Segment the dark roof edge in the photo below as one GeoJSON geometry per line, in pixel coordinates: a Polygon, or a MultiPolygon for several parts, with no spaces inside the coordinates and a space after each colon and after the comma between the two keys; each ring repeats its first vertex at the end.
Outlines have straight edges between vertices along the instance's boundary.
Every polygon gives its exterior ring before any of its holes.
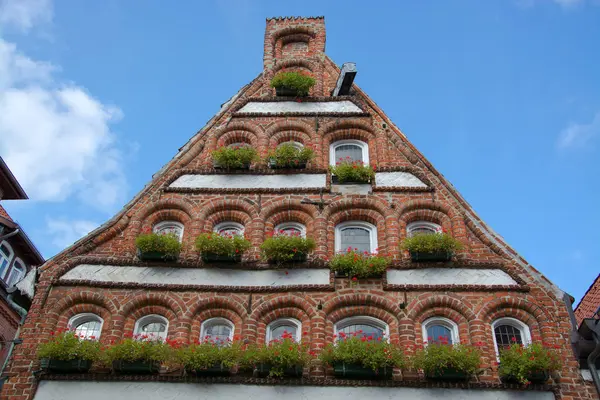
{"type": "Polygon", "coordinates": [[[4,161],[2,157],[0,157],[0,173],[4,175],[10,187],[17,196],[8,199],[20,199],[24,200],[29,198],[26,193],[8,166],[4,161]]]}
{"type": "Polygon", "coordinates": [[[574,312],[576,312],[579,307],[582,303],[585,298],[591,290],[600,279],[600,275],[599,273],[596,279],[595,279],[586,291],[584,295],[581,298],[577,306],[575,307],[574,312]]]}

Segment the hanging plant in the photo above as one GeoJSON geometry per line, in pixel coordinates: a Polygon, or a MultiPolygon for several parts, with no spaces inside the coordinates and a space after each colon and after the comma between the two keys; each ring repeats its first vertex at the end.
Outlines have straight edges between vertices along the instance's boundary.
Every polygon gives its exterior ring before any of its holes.
{"type": "Polygon", "coordinates": [[[308,254],[316,248],[315,241],[311,238],[304,238],[298,233],[290,234],[280,231],[274,234],[270,234],[268,238],[262,243],[261,248],[264,258],[270,261],[284,263],[282,262],[299,261],[306,260],[308,254]]]}
{"type": "Polygon", "coordinates": [[[445,232],[433,233],[418,234],[403,240],[402,248],[410,252],[413,261],[445,261],[450,260],[454,253],[463,247],[462,243],[445,232]]]}
{"type": "Polygon", "coordinates": [[[173,260],[177,259],[182,247],[178,236],[173,233],[147,233],[139,235],[136,239],[136,245],[138,249],[138,255],[141,260],[173,260]]]}
{"type": "Polygon", "coordinates": [[[251,163],[258,160],[258,158],[256,149],[248,145],[241,146],[224,146],[216,150],[211,153],[215,167],[226,169],[248,169],[251,163]]]}
{"type": "Polygon", "coordinates": [[[330,269],[342,275],[346,275],[355,278],[359,278],[380,277],[385,271],[389,265],[390,261],[388,258],[378,255],[378,253],[361,252],[349,247],[346,251],[336,254],[329,263],[330,269]]]}
{"type": "Polygon", "coordinates": [[[275,88],[278,96],[294,96],[303,97],[308,95],[310,90],[316,83],[315,79],[307,73],[294,71],[283,71],[276,74],[271,81],[271,87],[275,88]]]}
{"type": "MultiPolygon", "coordinates": [[[[531,344],[527,346],[515,343],[506,349],[500,351],[499,373],[502,380],[513,382],[518,382],[524,384],[528,384],[532,382],[541,383],[547,381],[551,372],[557,370],[561,365],[559,356],[556,352],[547,346],[540,344],[531,344]]],[[[554,348],[561,348],[557,344],[554,348]]],[[[515,342],[517,338],[512,338],[515,342]]]]}
{"type": "Polygon", "coordinates": [[[339,158],[341,159],[337,161],[335,166],[329,166],[330,170],[333,176],[333,180],[339,183],[369,183],[374,179],[375,175],[374,169],[370,166],[361,161],[352,161],[349,156],[347,159],[339,158]]]}
{"type": "Polygon", "coordinates": [[[196,247],[201,254],[204,261],[239,261],[244,252],[248,250],[251,246],[251,242],[241,235],[221,234],[213,232],[200,234],[196,239],[196,247]]]}
{"type": "Polygon", "coordinates": [[[300,149],[289,143],[283,143],[274,150],[270,151],[268,157],[267,157],[270,168],[294,168],[301,169],[306,167],[307,162],[314,158],[314,150],[308,147],[303,147],[300,149]]]}
{"type": "Polygon", "coordinates": [[[481,353],[480,348],[461,344],[448,344],[446,337],[439,337],[439,343],[430,343],[424,347],[420,347],[416,352],[412,360],[414,367],[423,371],[426,377],[434,379],[449,380],[467,380],[479,369],[481,362],[481,353]]]}

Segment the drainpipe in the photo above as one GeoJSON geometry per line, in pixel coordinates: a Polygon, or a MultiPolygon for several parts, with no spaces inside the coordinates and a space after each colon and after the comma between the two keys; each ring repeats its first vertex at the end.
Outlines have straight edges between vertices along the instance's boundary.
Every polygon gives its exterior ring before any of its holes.
{"type": "MultiPolygon", "coordinates": [[[[7,301],[12,308],[21,316],[21,319],[14,338],[18,338],[20,331],[21,327],[25,321],[27,314],[27,310],[15,303],[13,299],[13,295],[11,292],[7,297],[7,301]]],[[[15,346],[15,342],[12,341],[8,352],[5,361],[0,370],[0,377],[7,366],[15,346]]]]}
{"type": "Polygon", "coordinates": [[[597,391],[600,396],[600,376],[595,364],[599,356],[600,358],[600,335],[598,332],[598,325],[600,320],[595,320],[595,325],[597,325],[596,329],[593,330],[593,336],[596,343],[595,349],[590,353],[587,359],[587,363],[593,379],[597,391]]]}
{"type": "Polygon", "coordinates": [[[5,235],[0,236],[0,240],[8,239],[9,238],[19,233],[20,232],[19,228],[18,228],[13,231],[5,235]]]}

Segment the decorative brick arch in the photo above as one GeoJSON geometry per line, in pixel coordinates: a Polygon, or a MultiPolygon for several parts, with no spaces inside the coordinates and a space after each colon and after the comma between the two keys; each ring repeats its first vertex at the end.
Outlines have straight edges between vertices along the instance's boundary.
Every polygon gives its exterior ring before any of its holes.
{"type": "Polygon", "coordinates": [[[297,26],[293,27],[284,28],[275,32],[272,36],[270,42],[272,49],[272,54],[277,58],[281,57],[278,51],[278,43],[283,40],[286,36],[305,35],[310,38],[309,45],[309,49],[315,46],[313,42],[316,36],[315,30],[308,26],[297,26]]]}
{"type": "Polygon", "coordinates": [[[398,211],[401,231],[404,237],[406,236],[406,227],[408,223],[419,220],[423,220],[440,224],[443,228],[452,233],[452,236],[466,240],[466,233],[464,221],[461,214],[456,212],[448,204],[441,202],[436,202],[428,200],[414,200],[400,204],[398,211]]]}
{"type": "Polygon", "coordinates": [[[395,304],[383,294],[365,293],[357,293],[350,289],[338,291],[336,296],[324,303],[322,309],[325,314],[329,315],[339,308],[355,306],[365,306],[372,307],[383,310],[397,318],[402,312],[399,306],[395,304]]]}
{"type": "Polygon", "coordinates": [[[469,301],[464,298],[460,298],[448,295],[433,295],[430,293],[426,293],[418,296],[407,306],[407,318],[414,321],[422,321],[421,316],[425,314],[429,309],[436,308],[440,309],[442,308],[454,310],[468,321],[474,320],[477,318],[476,313],[473,312],[474,306],[469,301]]]}
{"type": "Polygon", "coordinates": [[[336,121],[327,125],[323,129],[321,148],[321,159],[322,165],[329,165],[330,159],[330,145],[335,142],[341,140],[347,140],[349,139],[362,141],[368,144],[369,158],[369,163],[375,165],[379,163],[379,160],[386,160],[385,147],[378,142],[377,137],[371,126],[367,123],[355,120],[349,121],[340,120],[342,121],[336,121]]]}
{"type": "Polygon", "coordinates": [[[181,325],[189,334],[186,339],[192,342],[200,337],[201,324],[208,319],[218,317],[228,319],[234,326],[234,335],[243,335],[243,322],[247,317],[247,313],[243,305],[236,300],[234,300],[234,296],[214,296],[200,299],[194,308],[185,313],[181,319],[181,325]]]}
{"type": "Polygon", "coordinates": [[[206,166],[212,165],[212,160],[209,155],[210,151],[216,150],[219,147],[239,141],[252,144],[253,146],[260,147],[260,143],[263,141],[264,133],[260,127],[248,121],[232,121],[223,127],[215,130],[210,133],[207,145],[204,149],[206,156],[203,161],[202,164],[206,166]]]}
{"type": "MultiPolygon", "coordinates": [[[[295,70],[296,69],[304,69],[310,72],[315,79],[316,85],[311,89],[310,96],[323,96],[323,71],[324,69],[323,64],[315,59],[307,58],[286,58],[282,60],[279,60],[272,69],[266,71],[265,78],[265,83],[267,86],[276,73],[285,69],[295,70]]],[[[273,88],[271,92],[272,93],[276,92],[273,88]]]]}
{"type": "MultiPolygon", "coordinates": [[[[286,120],[274,123],[271,127],[266,130],[265,135],[268,141],[267,144],[268,149],[275,149],[279,144],[290,141],[293,141],[301,143],[306,147],[316,146],[320,142],[320,138],[316,134],[313,127],[304,121],[299,120],[293,121],[286,120]]],[[[317,160],[310,161],[314,167],[318,164],[317,160]]]]}
{"type": "Polygon", "coordinates": [[[67,295],[55,304],[46,314],[53,323],[52,329],[67,329],[69,319],[77,314],[84,313],[92,313],[97,315],[104,320],[103,330],[110,329],[112,322],[112,316],[117,312],[118,308],[114,302],[108,300],[103,296],[95,292],[89,291],[81,291],[76,293],[67,295]]]}
{"type": "Polygon", "coordinates": [[[279,201],[276,199],[272,202],[274,203],[261,211],[261,218],[265,223],[265,232],[271,232],[275,227],[277,225],[284,222],[297,222],[303,224],[306,228],[307,236],[311,237],[315,237],[314,220],[316,216],[316,212],[314,208],[301,204],[301,199],[283,199],[279,201]]]}
{"type": "MultiPolygon", "coordinates": [[[[132,219],[132,222],[142,224],[154,214],[158,212],[169,210],[175,210],[180,211],[190,220],[194,218],[196,206],[190,199],[184,196],[178,196],[176,197],[164,198],[154,201],[148,201],[148,205],[142,208],[136,213],[132,219]]],[[[182,214],[178,214],[183,218],[184,218],[182,214]]],[[[183,223],[183,221],[178,221],[183,223]]]]}
{"type": "Polygon", "coordinates": [[[168,330],[168,336],[173,337],[182,337],[179,321],[179,316],[183,314],[186,309],[185,304],[176,297],[159,294],[147,293],[136,296],[125,304],[121,315],[124,317],[122,329],[122,332],[133,332],[136,321],[140,318],[147,315],[154,314],[160,315],[167,319],[169,323],[168,330]]]}
{"type": "Polygon", "coordinates": [[[248,230],[251,221],[259,217],[259,210],[256,204],[252,204],[241,199],[230,200],[220,199],[211,199],[201,205],[201,211],[198,217],[203,223],[203,230],[208,231],[212,230],[213,226],[218,223],[229,219],[244,224],[248,230]]]}

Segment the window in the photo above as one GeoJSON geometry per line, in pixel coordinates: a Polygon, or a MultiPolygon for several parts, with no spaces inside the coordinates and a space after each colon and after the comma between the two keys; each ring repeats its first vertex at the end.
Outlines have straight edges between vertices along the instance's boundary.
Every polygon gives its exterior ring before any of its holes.
{"type": "Polygon", "coordinates": [[[202,322],[201,328],[200,341],[207,340],[213,341],[219,344],[227,344],[233,340],[234,325],[229,320],[222,318],[212,318],[202,322]]]}
{"type": "Polygon", "coordinates": [[[360,221],[350,221],[337,225],[335,232],[335,248],[336,252],[341,252],[345,251],[349,248],[356,249],[356,251],[373,253],[377,251],[377,230],[375,226],[369,223],[360,221]]]}
{"type": "Polygon", "coordinates": [[[244,226],[238,223],[227,221],[228,222],[223,222],[216,225],[213,230],[221,235],[244,235],[244,226]]]}
{"type": "Polygon", "coordinates": [[[9,287],[13,286],[23,279],[26,273],[26,268],[24,264],[20,258],[16,258],[10,271],[8,274],[6,281],[7,286],[9,287]]]}
{"type": "Polygon", "coordinates": [[[136,322],[134,330],[135,334],[143,335],[147,335],[152,338],[157,339],[155,338],[165,339],[167,335],[168,325],[167,319],[159,315],[152,314],[141,318],[136,322]]]}
{"type": "Polygon", "coordinates": [[[175,234],[179,239],[180,242],[182,239],[184,227],[181,223],[173,221],[164,221],[157,224],[153,226],[153,232],[159,234],[175,234]]]}
{"type": "Polygon", "coordinates": [[[250,146],[250,144],[242,142],[235,142],[237,143],[232,143],[228,145],[228,147],[235,148],[239,148],[243,147],[250,146]]]}
{"type": "Polygon", "coordinates": [[[357,140],[341,140],[331,144],[330,149],[330,165],[334,166],[337,162],[344,161],[361,161],[365,164],[369,164],[368,146],[367,143],[357,140]]]}
{"type": "Polygon", "coordinates": [[[364,316],[357,316],[344,319],[338,322],[335,326],[335,335],[339,336],[339,340],[343,340],[343,336],[355,336],[353,335],[370,338],[371,336],[374,340],[383,339],[387,339],[389,336],[389,328],[387,324],[380,320],[372,317],[364,316]]]}
{"type": "Polygon", "coordinates": [[[285,144],[287,145],[291,145],[292,146],[298,150],[302,150],[304,147],[304,145],[302,143],[293,141],[289,141],[278,144],[278,147],[285,144]]]}
{"type": "Polygon", "coordinates": [[[301,338],[301,322],[295,319],[291,318],[283,318],[285,319],[280,319],[273,322],[267,326],[266,341],[268,343],[274,340],[280,339],[284,333],[291,334],[295,341],[299,342],[301,338]]]}
{"type": "Polygon", "coordinates": [[[423,340],[428,343],[443,344],[455,344],[459,343],[458,326],[452,321],[446,318],[435,317],[425,320],[422,325],[423,333],[423,340]]]}
{"type": "Polygon", "coordinates": [[[299,223],[291,222],[286,222],[288,223],[283,223],[276,226],[275,229],[276,232],[290,236],[297,236],[306,237],[306,230],[305,226],[299,223]]]}
{"type": "Polygon", "coordinates": [[[502,318],[495,321],[492,325],[494,336],[494,342],[497,354],[501,350],[506,348],[515,343],[520,344],[527,345],[531,343],[531,336],[529,328],[527,325],[516,319],[512,318],[502,318]]]}
{"type": "Polygon", "coordinates": [[[70,319],[68,324],[69,328],[73,330],[76,334],[82,336],[86,339],[95,340],[99,339],[101,334],[103,324],[103,320],[95,314],[91,313],[82,313],[74,316],[70,319]]]}
{"type": "Polygon", "coordinates": [[[442,232],[442,228],[437,224],[425,221],[418,221],[407,224],[407,236],[410,237],[421,234],[429,234],[438,233],[442,232]]]}
{"type": "Polygon", "coordinates": [[[9,266],[13,257],[14,253],[10,245],[6,241],[0,242],[0,279],[4,280],[8,272],[9,266]]]}

